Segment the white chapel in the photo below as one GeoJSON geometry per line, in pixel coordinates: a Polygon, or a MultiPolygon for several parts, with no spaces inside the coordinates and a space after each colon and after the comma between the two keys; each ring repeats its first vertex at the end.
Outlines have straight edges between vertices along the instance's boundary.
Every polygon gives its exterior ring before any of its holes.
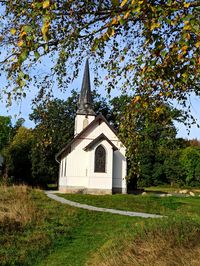
{"type": "Polygon", "coordinates": [[[56,156],[56,159],[59,163],[59,181],[58,183],[60,192],[73,193],[109,194],[114,193],[126,193],[126,167],[125,147],[119,139],[115,130],[108,122],[105,117],[101,114],[96,115],[93,109],[93,103],[91,93],[90,81],[89,64],[88,59],[86,62],[82,84],[75,121],[74,137],[72,141],[65,146],[56,156]]]}

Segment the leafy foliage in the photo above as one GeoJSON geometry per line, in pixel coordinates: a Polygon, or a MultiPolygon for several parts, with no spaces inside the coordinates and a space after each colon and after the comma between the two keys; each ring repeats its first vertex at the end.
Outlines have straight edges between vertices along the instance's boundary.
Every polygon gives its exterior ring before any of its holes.
{"type": "Polygon", "coordinates": [[[1,70],[6,72],[8,84],[4,87],[10,101],[12,96],[18,97],[26,94],[26,89],[33,77],[30,70],[34,68],[44,58],[52,59],[53,64],[50,73],[44,75],[43,82],[36,75],[34,81],[39,81],[43,91],[45,86],[49,87],[53,77],[57,76],[58,87],[62,88],[64,84],[69,83],[78,73],[79,65],[88,53],[101,68],[107,70],[107,87],[109,91],[119,84],[120,88],[136,90],[136,92],[145,95],[155,95],[159,97],[174,98],[184,101],[186,96],[192,91],[199,95],[199,70],[200,60],[199,56],[200,42],[200,6],[199,1],[173,0],[156,1],[148,0],[98,1],[94,0],[90,1],[60,1],[38,0],[32,1],[17,0],[13,1],[0,1],[1,7],[1,18],[0,43],[2,50],[1,70]]]}
{"type": "Polygon", "coordinates": [[[13,182],[20,182],[30,184],[28,185],[32,184],[31,171],[31,152],[33,140],[33,135],[32,130],[21,126],[17,131],[15,135],[12,140],[6,148],[4,148],[2,152],[5,159],[5,160],[7,175],[14,178],[13,182]]]}
{"type": "Polygon", "coordinates": [[[11,135],[12,127],[11,123],[11,119],[10,117],[0,116],[0,151],[7,145],[10,139],[11,135]]]}
{"type": "Polygon", "coordinates": [[[165,169],[166,164],[165,160],[173,156],[172,151],[178,149],[178,142],[176,139],[176,129],[173,123],[173,119],[178,119],[181,115],[179,111],[161,101],[154,98],[146,98],[139,96],[135,96],[127,106],[123,114],[123,118],[120,126],[121,136],[127,149],[128,164],[129,164],[128,178],[132,183],[135,178],[134,186],[138,182],[141,186],[156,185],[163,183],[170,183],[170,178],[165,172],[174,169],[168,165],[168,170],[165,169]]]}
{"type": "Polygon", "coordinates": [[[180,160],[182,168],[185,184],[192,186],[199,186],[200,182],[200,149],[197,145],[196,147],[188,147],[183,150],[181,154],[180,160]]]}

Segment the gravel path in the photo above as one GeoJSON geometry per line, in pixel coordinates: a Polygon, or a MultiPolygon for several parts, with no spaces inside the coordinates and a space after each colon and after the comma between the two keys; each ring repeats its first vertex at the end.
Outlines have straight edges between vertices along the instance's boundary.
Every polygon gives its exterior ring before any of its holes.
{"type": "Polygon", "coordinates": [[[109,213],[122,215],[135,217],[150,218],[161,218],[164,216],[153,214],[144,213],[127,211],[112,209],[97,207],[85,204],[83,204],[71,201],[55,195],[55,192],[45,191],[46,195],[50,198],[55,200],[61,203],[66,204],[71,206],[88,210],[101,212],[105,212],[109,213]]]}

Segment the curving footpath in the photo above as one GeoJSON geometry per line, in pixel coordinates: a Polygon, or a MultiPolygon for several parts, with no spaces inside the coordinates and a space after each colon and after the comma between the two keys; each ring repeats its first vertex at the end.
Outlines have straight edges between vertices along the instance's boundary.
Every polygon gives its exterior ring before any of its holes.
{"type": "Polygon", "coordinates": [[[109,213],[122,215],[135,217],[150,218],[161,218],[165,217],[161,215],[144,213],[127,211],[112,209],[97,207],[85,204],[83,204],[71,201],[55,195],[55,192],[45,191],[46,195],[50,198],[64,204],[70,205],[70,206],[84,209],[92,211],[105,212],[109,213]]]}

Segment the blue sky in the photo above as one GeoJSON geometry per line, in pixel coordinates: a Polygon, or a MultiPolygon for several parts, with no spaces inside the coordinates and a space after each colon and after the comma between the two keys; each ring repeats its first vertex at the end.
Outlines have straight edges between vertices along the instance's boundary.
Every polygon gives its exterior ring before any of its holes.
{"type": "MultiPolygon", "coordinates": [[[[8,115],[12,117],[13,124],[18,118],[23,117],[25,120],[25,127],[34,127],[34,123],[28,119],[31,112],[31,102],[35,95],[36,95],[34,86],[32,86],[25,99],[22,99],[22,101],[17,103],[13,102],[12,106],[6,109],[6,105],[5,100],[0,102],[0,115],[6,116],[8,115]]],[[[189,134],[186,127],[182,124],[177,124],[176,122],[176,126],[178,130],[177,136],[190,139],[195,138],[200,139],[200,129],[196,125],[192,125],[189,134]]],[[[81,86],[84,66],[83,64],[80,71],[79,76],[71,85],[67,91],[63,92],[59,91],[54,87],[54,96],[58,98],[65,99],[69,96],[72,89],[76,89],[80,90],[81,86]]],[[[191,107],[191,111],[194,116],[200,125],[200,97],[191,96],[188,103],[191,107]]],[[[101,88],[95,88],[93,84],[93,74],[90,70],[91,76],[91,85],[92,89],[96,89],[102,96],[106,97],[107,95],[105,90],[102,84],[101,88]]],[[[116,96],[120,94],[120,91],[114,90],[116,91],[111,91],[111,96],[116,96]]],[[[43,70],[47,67],[48,63],[42,66],[43,70]]]]}

